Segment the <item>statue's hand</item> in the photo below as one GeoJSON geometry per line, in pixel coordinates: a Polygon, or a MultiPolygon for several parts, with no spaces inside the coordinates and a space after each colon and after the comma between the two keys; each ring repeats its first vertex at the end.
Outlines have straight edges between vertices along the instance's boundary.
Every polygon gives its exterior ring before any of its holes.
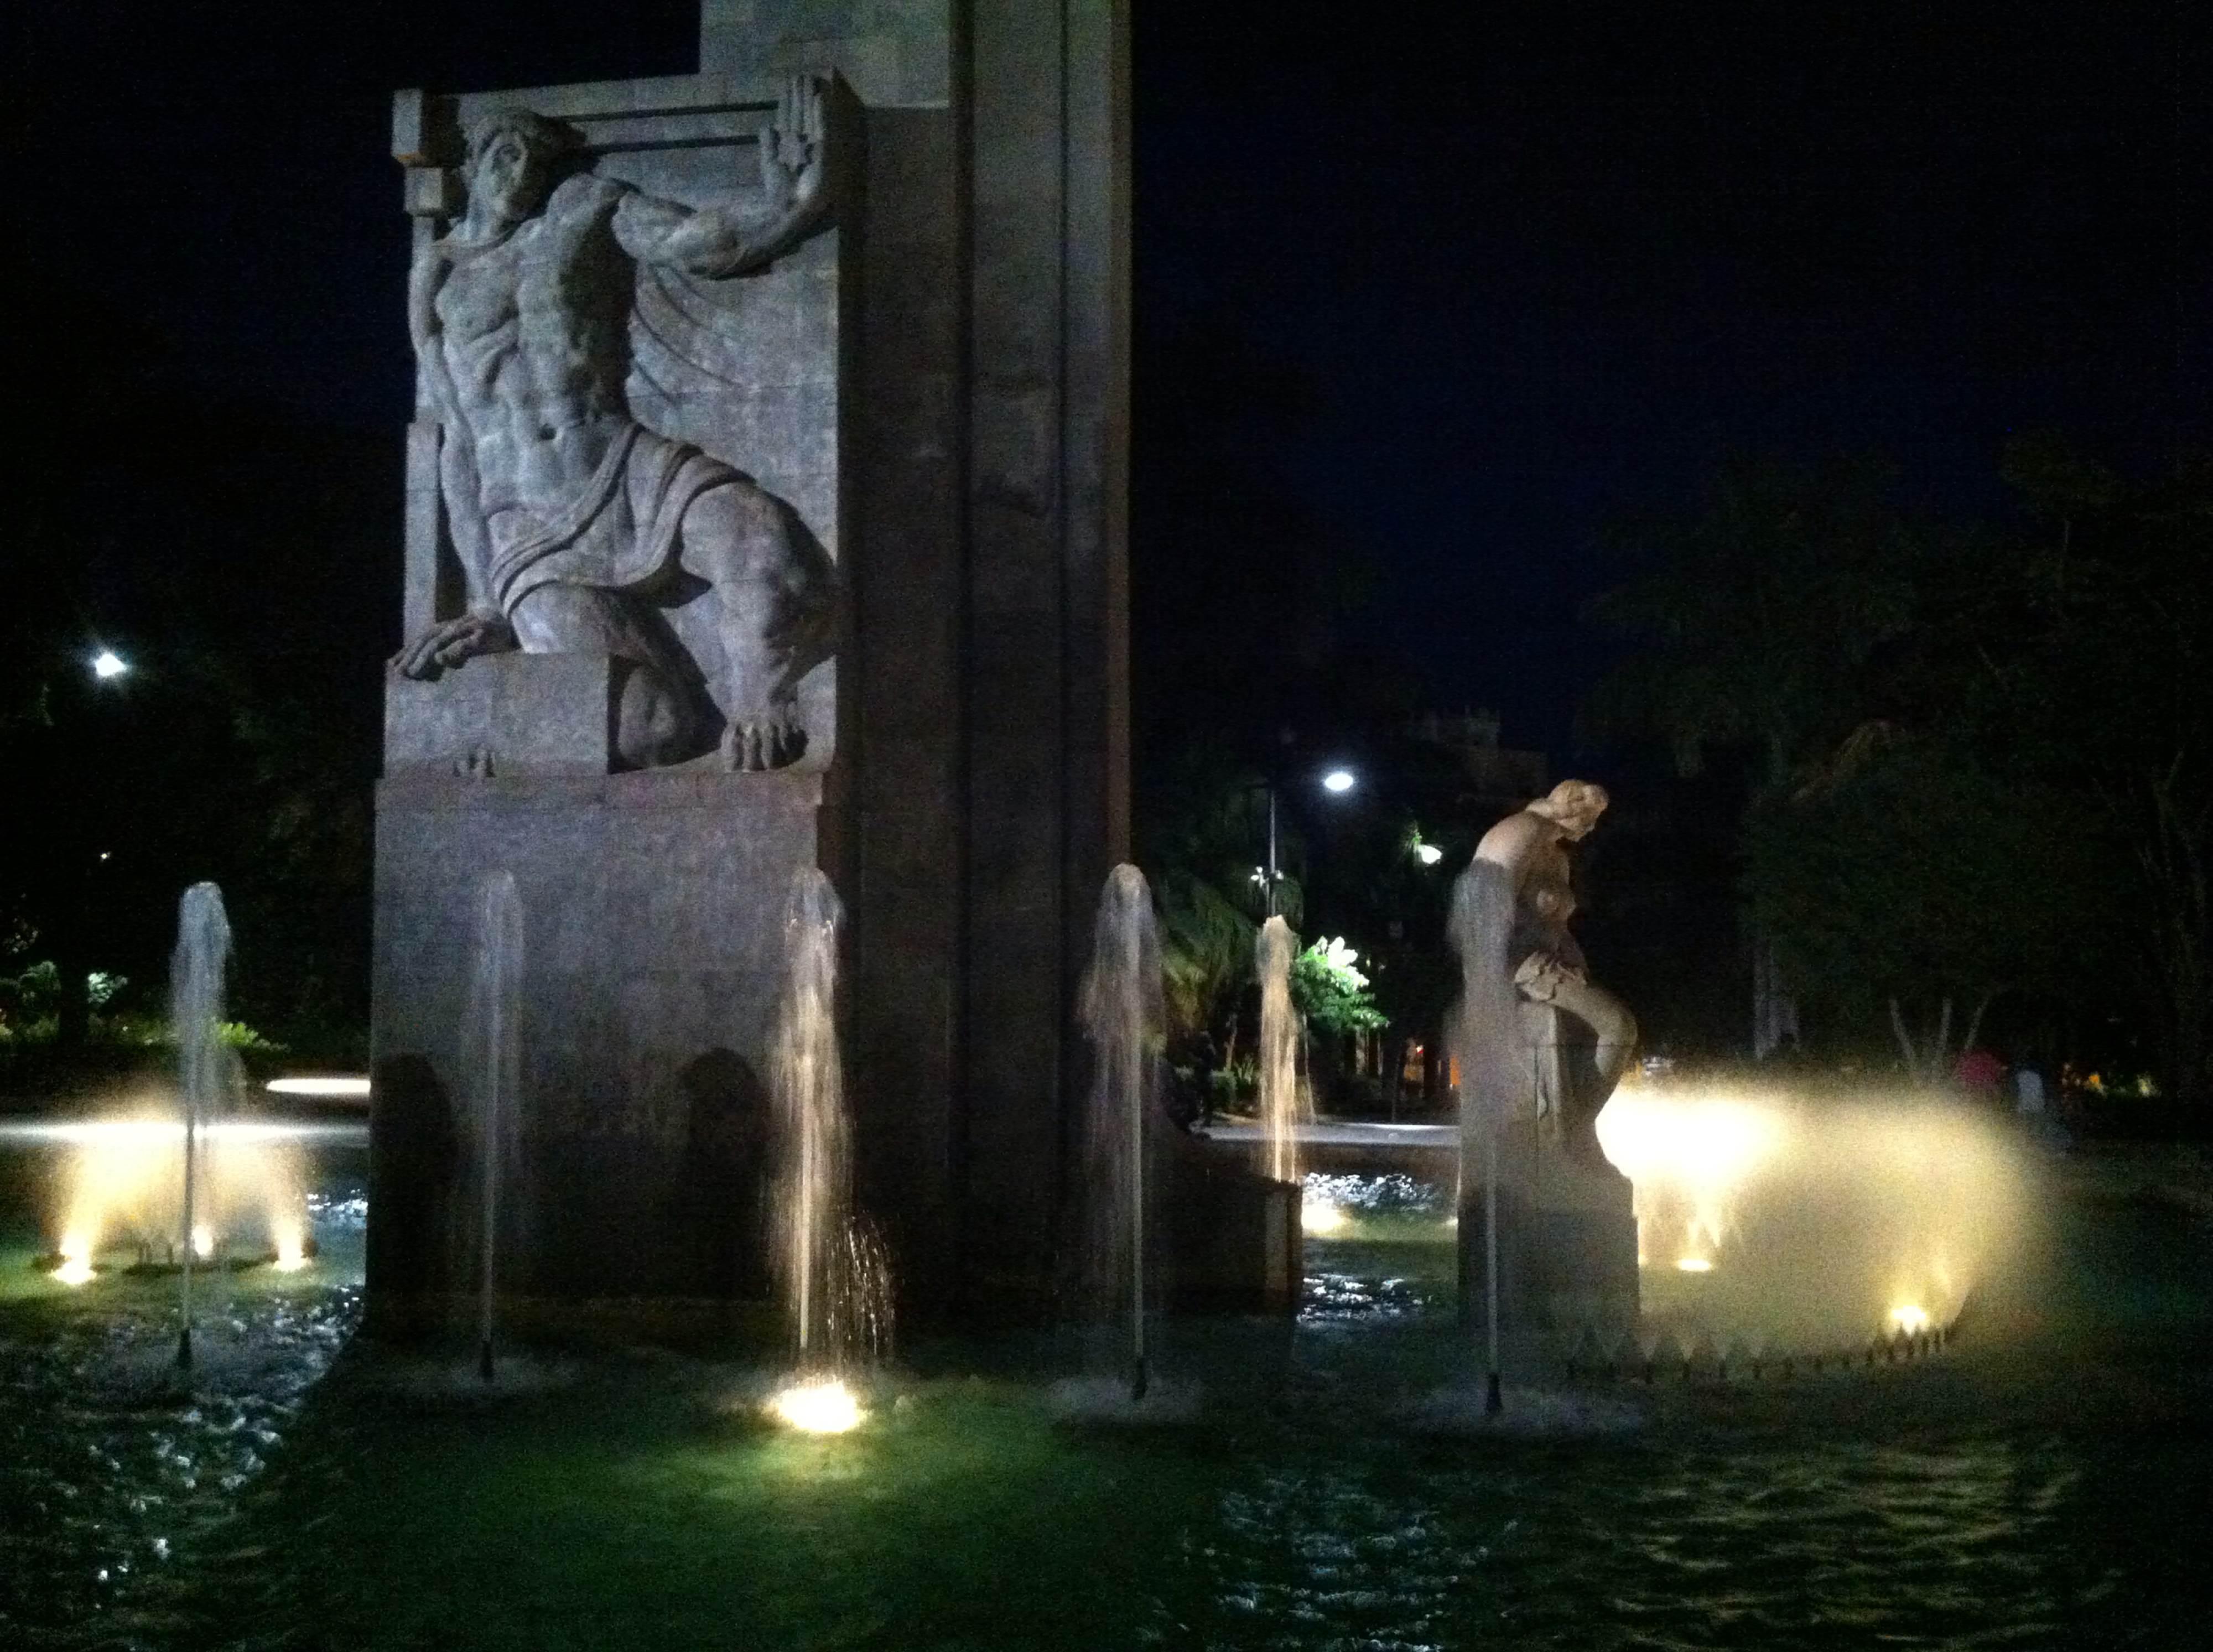
{"type": "Polygon", "coordinates": [[[775,116],[759,131],[759,152],[763,186],[771,213],[780,217],[798,217],[809,212],[822,198],[826,186],[826,123],[824,107],[825,82],[811,76],[796,76],[787,82],[775,116]]]}
{"type": "Polygon", "coordinates": [[[438,623],[422,633],[391,658],[390,665],[405,678],[433,681],[445,671],[478,655],[515,650],[517,644],[513,631],[503,617],[472,611],[456,619],[438,623]]]}

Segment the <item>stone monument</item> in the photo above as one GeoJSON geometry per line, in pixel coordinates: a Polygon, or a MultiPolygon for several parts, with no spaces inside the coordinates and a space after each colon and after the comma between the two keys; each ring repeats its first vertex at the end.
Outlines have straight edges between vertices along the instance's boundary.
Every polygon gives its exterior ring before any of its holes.
{"type": "Polygon", "coordinates": [[[1595,1133],[1596,1119],[1635,1053],[1637,1024],[1625,1005],[1592,981],[1587,962],[1568,925],[1576,908],[1567,847],[1589,834],[1609,802],[1603,788],[1570,779],[1492,827],[1481,840],[1457,893],[1452,924],[1464,972],[1455,1041],[1460,1079],[1464,1165],[1458,1234],[1464,1317],[1485,1323],[1488,1157],[1497,1152],[1499,1326],[1519,1335],[1595,1332],[1610,1336],[1634,1327],[1637,1311],[1637,1234],[1630,1180],[1606,1161],[1595,1133]]]}
{"type": "Polygon", "coordinates": [[[487,871],[515,875],[526,926],[520,1185],[511,1198],[521,1295],[716,1302],[759,1289],[765,1117],[761,1083],[788,888],[802,867],[827,871],[850,912],[844,1021],[860,1204],[885,1230],[910,1309],[928,1320],[1043,1310],[1066,1267],[1075,1177],[1066,1155],[1085,1058],[1070,1023],[1095,891],[1127,844],[1125,492],[1127,252],[1126,32],[1121,0],[705,0],[697,75],[486,93],[398,94],[393,131],[414,240],[407,309],[418,403],[406,440],[405,587],[377,802],[370,1304],[389,1323],[458,1286],[451,1210],[462,1180],[454,1130],[471,887],[487,871]]]}

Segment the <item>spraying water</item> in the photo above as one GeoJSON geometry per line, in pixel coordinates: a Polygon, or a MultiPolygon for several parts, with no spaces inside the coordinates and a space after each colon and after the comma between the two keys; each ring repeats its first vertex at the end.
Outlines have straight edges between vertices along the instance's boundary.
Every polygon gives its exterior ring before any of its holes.
{"type": "Polygon", "coordinates": [[[178,1045],[184,1127],[180,1332],[176,1363],[187,1370],[192,1363],[192,1267],[198,1227],[195,1200],[200,1125],[223,1089],[229,1073],[229,1053],[222,1041],[225,972],[232,938],[220,891],[215,883],[204,881],[188,887],[180,901],[179,933],[172,966],[173,1027],[178,1045]]]}
{"type": "Polygon", "coordinates": [[[836,1278],[846,1244],[851,1183],[849,1136],[835,1025],[838,932],[843,918],[842,905],[827,876],[817,869],[804,869],[795,882],[786,917],[787,974],[773,1040],[773,1102],[779,1157],[773,1208],[775,1271],[802,1369],[836,1361],[836,1278]]]}
{"type": "Polygon", "coordinates": [[[510,872],[488,874],[479,884],[475,960],[464,1032],[468,1115],[479,1183],[479,1375],[486,1384],[493,1381],[500,1195],[514,1166],[521,1074],[520,1010],[524,954],[522,915],[515,881],[510,872]]]}
{"type": "Polygon", "coordinates": [[[1097,911],[1093,958],[1083,986],[1082,1018],[1094,1050],[1094,1077],[1084,1121],[1083,1149],[1087,1186],[1092,1192],[1086,1286],[1096,1307],[1106,1314],[1127,1301],[1131,1399],[1143,1399],[1148,1386],[1146,1240],[1148,1121],[1158,1104],[1164,1018],[1159,939],[1148,884],[1137,868],[1124,863],[1109,873],[1097,911]]]}
{"type": "Polygon", "coordinates": [[[1280,915],[1269,917],[1259,933],[1255,953],[1261,996],[1258,1079],[1265,1173],[1275,1181],[1297,1184],[1301,1178],[1297,1128],[1312,1118],[1311,1102],[1302,1080],[1300,1057],[1304,1029],[1290,994],[1290,972],[1298,948],[1297,938],[1280,915]]]}

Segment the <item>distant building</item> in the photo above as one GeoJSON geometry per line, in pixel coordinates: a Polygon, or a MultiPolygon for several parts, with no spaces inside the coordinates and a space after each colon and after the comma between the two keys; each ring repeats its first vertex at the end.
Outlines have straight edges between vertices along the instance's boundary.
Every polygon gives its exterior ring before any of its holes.
{"type": "Polygon", "coordinates": [[[1448,800],[1440,798],[1458,818],[1469,821],[1479,830],[1550,790],[1549,764],[1545,753],[1506,748],[1498,744],[1501,724],[1498,713],[1489,710],[1464,710],[1458,713],[1426,711],[1413,720],[1406,733],[1416,747],[1426,747],[1443,757],[1455,795],[1448,800]]]}

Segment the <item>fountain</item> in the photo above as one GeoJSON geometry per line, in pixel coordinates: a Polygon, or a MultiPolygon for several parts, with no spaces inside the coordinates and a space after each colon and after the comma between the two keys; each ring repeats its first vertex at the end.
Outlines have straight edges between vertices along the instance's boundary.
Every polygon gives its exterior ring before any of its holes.
{"type": "MultiPolygon", "coordinates": [[[[203,1246],[195,1200],[200,1125],[226,1088],[235,1058],[221,1040],[225,978],[231,935],[220,891],[214,883],[204,881],[190,887],[181,898],[178,936],[172,971],[173,1027],[179,1050],[179,1076],[184,1127],[180,1286],[180,1329],[175,1362],[181,1370],[192,1364],[192,1265],[203,1246]]],[[[212,1236],[204,1247],[212,1260],[212,1236]]]]}
{"type": "Polygon", "coordinates": [[[513,874],[503,870],[483,877],[478,889],[474,965],[465,1019],[463,1045],[467,1059],[464,1091],[468,1138],[478,1177],[478,1371],[484,1384],[495,1381],[494,1339],[503,1184],[512,1186],[516,1159],[521,1067],[521,1003],[524,955],[521,906],[513,874]]]}
{"type": "Polygon", "coordinates": [[[1312,1118],[1311,1100],[1303,1081],[1301,1058],[1303,1028],[1290,993],[1290,973],[1299,943],[1282,916],[1270,916],[1258,934],[1255,960],[1261,994],[1258,1076],[1264,1173],[1277,1182],[1295,1185],[1301,1181],[1298,1130],[1312,1118]]]}
{"type": "Polygon", "coordinates": [[[796,876],[785,916],[785,979],[771,1042],[771,1106],[777,1158],[771,1209],[771,1267],[782,1304],[795,1359],[796,1381],[771,1399],[771,1412],[792,1426],[815,1432],[838,1432],[857,1425],[863,1415],[847,1379],[858,1366],[887,1358],[895,1326],[888,1253],[873,1226],[853,1210],[850,1137],[836,1021],[841,903],[826,875],[809,867],[796,876]]]}
{"type": "Polygon", "coordinates": [[[1146,1332],[1149,1307],[1165,1295],[1159,1283],[1148,1280],[1149,1123],[1159,1103],[1163,1016],[1159,941],[1149,886],[1137,867],[1125,863],[1112,869],[1101,894],[1094,930],[1093,954],[1082,990],[1082,1019],[1094,1051],[1094,1074],[1082,1128],[1082,1163],[1088,1197],[1083,1287],[1088,1306],[1102,1320],[1126,1314],[1128,1393],[1132,1404],[1144,1400],[1149,1384],[1146,1332]]]}

